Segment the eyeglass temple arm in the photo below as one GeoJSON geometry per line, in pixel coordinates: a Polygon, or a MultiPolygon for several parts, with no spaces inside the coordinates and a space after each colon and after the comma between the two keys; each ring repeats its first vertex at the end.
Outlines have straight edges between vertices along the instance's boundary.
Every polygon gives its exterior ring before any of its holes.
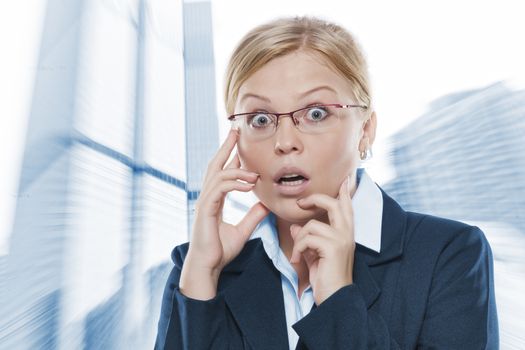
{"type": "Polygon", "coordinates": [[[348,105],[336,105],[339,106],[342,108],[348,109],[349,108],[357,107],[365,109],[368,109],[368,106],[364,105],[346,104],[348,105]]]}

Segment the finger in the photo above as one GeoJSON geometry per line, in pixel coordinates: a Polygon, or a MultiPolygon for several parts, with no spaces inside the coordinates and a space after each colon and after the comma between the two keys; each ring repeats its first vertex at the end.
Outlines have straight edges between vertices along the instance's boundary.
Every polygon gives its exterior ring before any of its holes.
{"type": "MultiPolygon", "coordinates": [[[[316,260],[317,256],[316,252],[315,252],[311,250],[307,250],[306,252],[302,254],[306,263],[308,268],[310,268],[311,264],[316,260]]],[[[299,239],[297,236],[299,233],[302,227],[301,226],[296,224],[292,224],[290,227],[290,231],[295,243],[296,238],[298,241],[299,239]]],[[[295,256],[294,258],[293,254],[293,250],[292,252],[292,256],[290,258],[290,263],[292,264],[299,263],[300,259],[300,255],[299,257],[295,256]]]]}
{"type": "Polygon", "coordinates": [[[338,194],[338,199],[341,200],[345,198],[350,197],[350,175],[347,175],[344,180],[340,186],[338,194]]]}
{"type": "Polygon", "coordinates": [[[238,179],[243,180],[249,182],[254,182],[258,179],[259,175],[259,174],[244,169],[234,168],[229,168],[231,169],[226,169],[220,172],[217,181],[232,180],[236,180],[238,179]]]}
{"type": "MultiPolygon", "coordinates": [[[[210,176],[211,177],[219,171],[223,169],[225,163],[228,159],[235,144],[237,140],[237,136],[238,132],[232,128],[228,134],[225,140],[217,152],[208,164],[208,166],[204,178],[203,183],[206,184],[209,180],[210,176]]],[[[230,165],[235,161],[235,157],[233,158],[228,165],[230,165]]]]}
{"type": "MultiPolygon", "coordinates": [[[[218,179],[209,184],[210,185],[206,187],[214,188],[224,181],[227,180],[241,180],[245,181],[250,184],[254,184],[255,185],[258,179],[259,175],[255,173],[243,169],[235,168],[231,168],[221,171],[219,174],[218,179]]],[[[222,213],[225,201],[223,200],[220,206],[219,211],[221,214],[221,221],[222,219],[222,213]]]]}
{"type": "Polygon", "coordinates": [[[254,183],[246,183],[239,181],[233,180],[229,180],[231,181],[225,181],[221,182],[217,188],[217,192],[222,196],[228,193],[229,192],[236,190],[244,191],[245,190],[252,190],[255,185],[254,183]]]}
{"type": "Polygon", "coordinates": [[[336,199],[324,194],[316,193],[300,199],[297,202],[298,206],[304,209],[310,208],[315,206],[322,208],[326,210],[328,214],[329,220],[332,225],[340,225],[342,221],[342,215],[337,199],[336,199]]]}
{"type": "Polygon", "coordinates": [[[353,209],[351,195],[351,182],[350,184],[351,178],[349,174],[345,180],[340,187],[338,199],[341,210],[343,214],[343,218],[344,218],[348,226],[353,227],[353,209]]]}
{"type": "Polygon", "coordinates": [[[251,183],[245,183],[238,181],[233,180],[231,181],[225,181],[219,184],[221,185],[215,187],[210,191],[203,195],[199,198],[200,206],[200,210],[199,211],[206,214],[215,216],[219,211],[220,213],[222,207],[222,203],[227,193],[235,190],[243,192],[248,192],[252,190],[255,184],[251,183]]]}
{"type": "Polygon", "coordinates": [[[294,244],[290,261],[292,263],[298,263],[302,254],[306,252],[307,248],[317,253],[320,258],[326,256],[325,251],[326,251],[327,241],[324,237],[322,237],[311,235],[307,235],[307,236],[296,242],[294,244]]]}
{"type": "Polygon", "coordinates": [[[227,137],[215,156],[211,161],[208,168],[208,173],[214,173],[219,171],[223,169],[225,164],[230,156],[233,149],[237,141],[238,135],[238,131],[231,129],[227,137]]]}
{"type": "Polygon", "coordinates": [[[331,226],[325,223],[312,219],[305,225],[302,228],[298,225],[293,224],[295,233],[291,235],[294,241],[294,242],[300,240],[309,234],[327,238],[331,238],[336,237],[334,230],[331,226]]]}
{"type": "Polygon", "coordinates": [[[316,252],[310,249],[307,249],[302,255],[307,265],[307,266],[309,270],[311,266],[319,257],[316,252]]]}
{"type": "Polygon", "coordinates": [[[230,162],[228,164],[225,169],[238,168],[240,167],[240,161],[237,151],[234,156],[230,162]]]}
{"type": "Polygon", "coordinates": [[[251,234],[252,234],[255,228],[271,211],[259,201],[258,203],[251,207],[247,214],[244,217],[237,225],[237,227],[246,241],[251,234]]]}
{"type": "MultiPolygon", "coordinates": [[[[303,227],[301,229],[299,225],[292,225],[294,233],[292,235],[294,242],[294,247],[297,242],[304,240],[308,236],[316,236],[325,240],[328,242],[336,240],[338,236],[334,230],[331,226],[319,221],[315,220],[311,220],[303,227]]],[[[311,255],[307,252],[303,253],[303,255],[308,264],[312,263],[311,255]]]]}
{"type": "Polygon", "coordinates": [[[302,227],[302,226],[296,224],[292,224],[290,227],[290,232],[293,240],[294,238],[294,241],[297,234],[302,227]]]}
{"type": "Polygon", "coordinates": [[[201,190],[201,196],[205,196],[209,193],[214,191],[218,187],[225,181],[230,180],[241,180],[245,181],[249,183],[255,184],[257,180],[259,175],[255,173],[242,169],[232,169],[234,168],[220,171],[218,175],[211,179],[206,180],[201,190]]]}

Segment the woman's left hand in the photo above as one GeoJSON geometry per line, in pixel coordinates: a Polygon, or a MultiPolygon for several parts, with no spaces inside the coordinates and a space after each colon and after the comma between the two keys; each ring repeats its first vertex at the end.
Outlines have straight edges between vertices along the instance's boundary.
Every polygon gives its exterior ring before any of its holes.
{"type": "Polygon", "coordinates": [[[353,270],[355,246],[352,202],[348,183],[350,179],[347,177],[340,187],[338,198],[333,198],[327,195],[318,193],[310,195],[297,201],[300,207],[305,209],[315,206],[327,210],[330,225],[314,219],[307,222],[303,227],[293,224],[290,229],[294,244],[290,263],[299,263],[302,255],[309,270],[309,280],[313,290],[315,303],[319,305],[331,295],[341,288],[353,283],[353,270]]]}

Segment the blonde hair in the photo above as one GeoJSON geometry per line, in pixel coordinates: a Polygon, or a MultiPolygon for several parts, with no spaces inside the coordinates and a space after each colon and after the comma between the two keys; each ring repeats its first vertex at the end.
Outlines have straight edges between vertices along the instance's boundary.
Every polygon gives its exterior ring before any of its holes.
{"type": "Polygon", "coordinates": [[[358,102],[370,107],[371,103],[370,86],[367,66],[364,55],[353,36],[346,30],[340,26],[314,17],[290,17],[277,19],[258,26],[247,33],[241,40],[234,51],[229,61],[226,72],[225,79],[224,100],[227,113],[233,114],[241,85],[253,74],[273,59],[301,49],[313,51],[323,57],[330,66],[350,82],[354,95],[358,102]]]}

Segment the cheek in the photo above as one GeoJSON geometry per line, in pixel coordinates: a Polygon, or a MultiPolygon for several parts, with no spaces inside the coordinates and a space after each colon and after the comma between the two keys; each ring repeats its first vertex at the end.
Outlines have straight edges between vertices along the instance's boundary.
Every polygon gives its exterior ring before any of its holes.
{"type": "Polygon", "coordinates": [[[342,179],[347,175],[355,170],[359,163],[359,160],[355,138],[351,137],[332,138],[321,141],[316,148],[312,148],[311,152],[313,161],[311,165],[315,165],[315,169],[311,169],[318,174],[330,174],[330,177],[335,181],[330,181],[324,182],[324,186],[332,187],[331,182],[335,183],[338,178],[342,179]]]}
{"type": "Polygon", "coordinates": [[[238,141],[237,147],[237,151],[240,159],[241,164],[241,168],[251,171],[260,173],[258,168],[262,167],[260,164],[261,156],[259,151],[258,153],[256,145],[244,142],[242,139],[238,141]]]}
{"type": "Polygon", "coordinates": [[[273,203],[272,193],[273,189],[273,181],[271,180],[271,175],[268,171],[268,169],[272,169],[272,164],[271,154],[261,144],[248,144],[239,140],[237,147],[242,169],[258,173],[261,177],[252,191],[255,196],[260,200],[269,208],[275,212],[276,209],[273,203]]]}
{"type": "Polygon", "coordinates": [[[347,162],[354,158],[357,147],[356,143],[353,137],[349,135],[348,137],[344,136],[336,137],[329,138],[321,140],[317,143],[317,147],[312,148],[312,152],[315,152],[315,158],[327,163],[334,164],[343,162],[347,162]]]}

